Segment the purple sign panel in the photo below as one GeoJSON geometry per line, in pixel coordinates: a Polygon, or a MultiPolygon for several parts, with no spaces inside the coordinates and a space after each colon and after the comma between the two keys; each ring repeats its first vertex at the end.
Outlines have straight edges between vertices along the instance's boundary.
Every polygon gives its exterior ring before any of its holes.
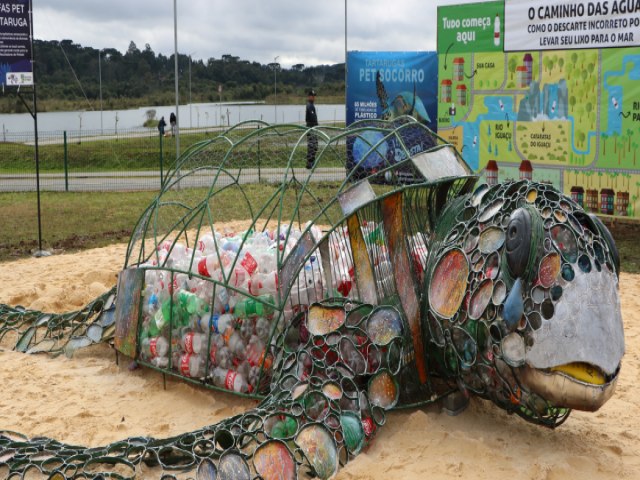
{"type": "Polygon", "coordinates": [[[6,0],[0,2],[0,85],[5,86],[14,86],[33,85],[33,72],[31,30],[31,0],[6,0]]]}

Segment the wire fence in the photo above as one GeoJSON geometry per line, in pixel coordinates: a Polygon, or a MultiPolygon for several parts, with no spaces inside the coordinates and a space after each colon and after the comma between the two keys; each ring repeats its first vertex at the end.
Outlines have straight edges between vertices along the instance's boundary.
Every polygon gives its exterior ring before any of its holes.
{"type": "MultiPolygon", "coordinates": [[[[61,191],[66,192],[156,190],[160,188],[168,172],[176,163],[176,136],[162,135],[154,128],[121,130],[77,130],[38,132],[38,161],[39,175],[37,175],[34,132],[20,133],[2,132],[0,144],[0,192],[36,191],[38,184],[41,191],[61,191]]],[[[180,134],[180,152],[184,151],[192,144],[217,136],[223,130],[213,127],[203,128],[181,129],[180,134]]],[[[255,168],[256,181],[275,181],[280,175],[280,169],[287,166],[274,164],[267,158],[258,157],[255,168]]],[[[344,177],[344,169],[327,169],[324,179],[337,180],[344,177]]],[[[195,176],[193,187],[205,186],[210,179],[204,177],[200,183],[195,176]]]]}

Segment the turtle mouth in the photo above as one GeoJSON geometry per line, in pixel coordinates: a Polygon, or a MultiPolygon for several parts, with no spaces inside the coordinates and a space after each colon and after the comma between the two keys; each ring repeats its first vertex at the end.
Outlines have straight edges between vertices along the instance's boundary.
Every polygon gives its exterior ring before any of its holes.
{"type": "Polygon", "coordinates": [[[570,408],[585,411],[596,411],[613,395],[618,381],[619,365],[614,374],[608,375],[598,367],[584,362],[574,362],[546,369],[537,369],[526,366],[521,367],[520,376],[523,381],[530,390],[558,407],[570,408]]]}

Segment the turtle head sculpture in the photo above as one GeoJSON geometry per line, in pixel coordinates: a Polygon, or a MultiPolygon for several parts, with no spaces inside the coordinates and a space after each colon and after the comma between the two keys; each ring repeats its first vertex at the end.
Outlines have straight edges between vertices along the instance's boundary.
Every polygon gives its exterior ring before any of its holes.
{"type": "Polygon", "coordinates": [[[457,382],[463,392],[475,393],[490,399],[499,406],[535,422],[554,425],[565,417],[570,409],[595,411],[613,395],[624,350],[624,339],[618,294],[619,257],[609,232],[597,217],[585,213],[580,206],[548,185],[521,181],[490,187],[483,185],[473,194],[452,203],[442,216],[441,226],[436,232],[437,248],[430,257],[426,294],[430,309],[425,323],[428,327],[428,340],[438,361],[439,368],[457,382]]]}
{"type": "Polygon", "coordinates": [[[459,412],[473,395],[484,398],[528,421],[553,428],[564,422],[572,409],[595,411],[613,395],[625,349],[618,291],[619,258],[613,239],[602,222],[548,184],[521,180],[476,187],[477,178],[455,149],[413,118],[403,117],[390,122],[380,120],[357,123],[347,129],[313,128],[319,142],[318,161],[310,172],[303,168],[306,129],[296,125],[273,126],[249,121],[188,149],[134,229],[120,277],[114,312],[105,296],[74,316],[55,316],[19,311],[10,313],[11,328],[26,327],[16,347],[24,351],[67,352],[98,341],[113,340],[117,350],[135,359],[138,364],[206,387],[261,399],[257,408],[182,436],[163,440],[137,438],[102,448],[83,449],[46,439],[0,438],[0,455],[15,473],[33,467],[55,474],[35,452],[50,451],[72,467],[75,473],[99,464],[131,468],[150,459],[164,469],[198,469],[197,478],[296,478],[304,472],[325,479],[358,454],[384,424],[386,410],[440,402],[448,412],[459,412]],[[247,220],[234,231],[218,220],[222,217],[247,220]]]}

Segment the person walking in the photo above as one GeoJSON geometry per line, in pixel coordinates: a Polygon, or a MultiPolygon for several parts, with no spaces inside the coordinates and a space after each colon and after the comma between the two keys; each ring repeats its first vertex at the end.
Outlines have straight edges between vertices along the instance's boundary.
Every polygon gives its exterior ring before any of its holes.
{"type": "Polygon", "coordinates": [[[158,123],[158,125],[157,127],[159,131],[160,135],[164,136],[165,134],[166,120],[165,122],[164,116],[162,116],[158,123]]]}
{"type": "MultiPolygon", "coordinates": [[[[316,155],[318,147],[318,137],[314,131],[308,131],[307,136],[307,150],[306,169],[312,169],[315,163],[316,155]]],[[[305,117],[306,125],[309,128],[317,126],[318,124],[316,109],[314,104],[316,96],[315,90],[311,89],[308,92],[308,97],[306,105],[306,113],[305,117]]]]}
{"type": "Polygon", "coordinates": [[[176,132],[175,133],[176,126],[176,122],[177,122],[175,113],[172,112],[170,115],[170,119],[171,131],[172,136],[175,136],[176,132]]]}

